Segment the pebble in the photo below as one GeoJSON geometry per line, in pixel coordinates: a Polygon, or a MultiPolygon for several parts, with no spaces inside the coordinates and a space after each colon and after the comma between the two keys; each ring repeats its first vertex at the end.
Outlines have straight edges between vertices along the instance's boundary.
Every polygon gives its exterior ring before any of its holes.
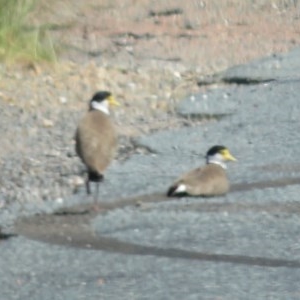
{"type": "Polygon", "coordinates": [[[69,181],[72,186],[77,187],[84,185],[84,179],[81,177],[79,176],[75,176],[71,178],[70,181],[69,181]]]}
{"type": "Polygon", "coordinates": [[[43,119],[42,123],[43,125],[43,127],[48,128],[53,127],[54,126],[54,122],[48,119],[43,119]]]}
{"type": "Polygon", "coordinates": [[[59,97],[59,100],[61,104],[66,104],[67,102],[67,98],[63,96],[59,97]]]}

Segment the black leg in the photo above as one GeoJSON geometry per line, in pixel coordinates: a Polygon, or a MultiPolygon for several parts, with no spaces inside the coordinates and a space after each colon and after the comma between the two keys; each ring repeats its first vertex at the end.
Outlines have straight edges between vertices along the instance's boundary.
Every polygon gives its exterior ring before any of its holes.
{"type": "Polygon", "coordinates": [[[90,186],[90,182],[95,182],[96,186],[96,189],[94,195],[94,202],[96,203],[98,202],[99,188],[100,183],[103,179],[104,178],[102,174],[95,171],[93,171],[89,170],[88,173],[86,184],[87,193],[90,194],[91,194],[90,186]]]}
{"type": "Polygon", "coordinates": [[[96,184],[96,189],[95,193],[94,202],[97,203],[98,201],[99,193],[99,189],[100,181],[97,181],[96,184]]]}
{"type": "Polygon", "coordinates": [[[91,194],[90,185],[89,177],[87,176],[86,180],[85,184],[86,182],[86,192],[89,196],[91,194]]]}

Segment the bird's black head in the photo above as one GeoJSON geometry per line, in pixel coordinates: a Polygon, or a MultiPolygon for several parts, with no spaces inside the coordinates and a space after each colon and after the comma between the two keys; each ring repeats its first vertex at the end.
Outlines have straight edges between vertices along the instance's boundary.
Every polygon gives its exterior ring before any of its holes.
{"type": "Polygon", "coordinates": [[[220,145],[216,145],[212,147],[207,151],[207,152],[206,156],[208,157],[209,156],[213,156],[218,153],[223,153],[221,152],[228,149],[224,146],[220,145]]]}
{"type": "Polygon", "coordinates": [[[105,100],[111,97],[111,93],[107,91],[98,91],[98,92],[94,94],[91,100],[91,101],[95,101],[100,102],[105,100]]]}
{"type": "Polygon", "coordinates": [[[100,91],[96,93],[95,93],[89,103],[89,110],[99,110],[107,114],[109,114],[109,106],[118,106],[120,105],[115,99],[111,93],[107,91],[100,91]]]}
{"type": "Polygon", "coordinates": [[[212,163],[210,162],[218,163],[222,164],[220,163],[227,161],[236,161],[236,158],[232,156],[228,149],[225,146],[221,145],[215,145],[209,149],[206,155],[206,159],[207,163],[212,163]]]}

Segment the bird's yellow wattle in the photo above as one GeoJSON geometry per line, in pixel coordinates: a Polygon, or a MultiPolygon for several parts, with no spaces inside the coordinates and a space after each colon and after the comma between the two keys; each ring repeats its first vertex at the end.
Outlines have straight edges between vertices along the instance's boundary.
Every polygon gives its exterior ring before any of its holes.
{"type": "Polygon", "coordinates": [[[232,155],[229,151],[230,150],[226,149],[222,151],[222,154],[225,159],[231,161],[236,161],[238,160],[234,157],[232,155]]]}
{"type": "Polygon", "coordinates": [[[116,100],[112,95],[108,97],[108,101],[111,106],[120,106],[120,103],[117,101],[116,100]]]}

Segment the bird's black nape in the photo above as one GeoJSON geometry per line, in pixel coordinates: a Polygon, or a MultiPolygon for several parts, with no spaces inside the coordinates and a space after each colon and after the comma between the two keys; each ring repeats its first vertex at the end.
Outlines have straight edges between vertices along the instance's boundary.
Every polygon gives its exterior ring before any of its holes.
{"type": "Polygon", "coordinates": [[[91,101],[98,101],[100,102],[110,97],[111,95],[111,93],[107,91],[99,91],[95,93],[92,98],[91,101]]]}
{"type": "Polygon", "coordinates": [[[221,151],[226,149],[226,147],[222,145],[216,145],[212,147],[207,151],[207,152],[206,156],[209,157],[207,156],[212,156],[216,154],[221,152],[221,151]]]}

